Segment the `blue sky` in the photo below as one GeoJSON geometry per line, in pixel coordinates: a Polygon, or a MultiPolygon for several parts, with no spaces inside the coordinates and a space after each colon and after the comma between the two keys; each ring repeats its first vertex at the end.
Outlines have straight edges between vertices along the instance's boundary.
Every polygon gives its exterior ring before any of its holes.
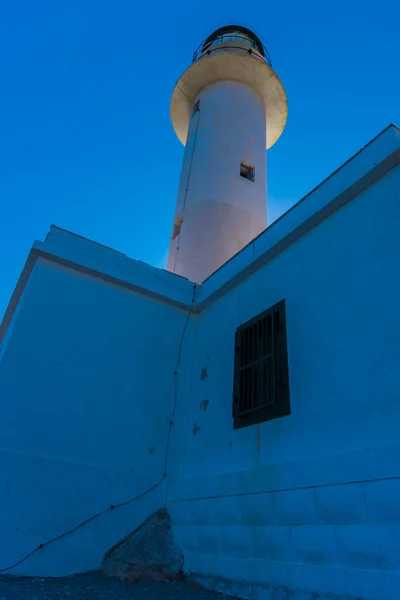
{"type": "Polygon", "coordinates": [[[53,223],[157,266],[164,266],[171,226],[183,151],[169,121],[169,103],[174,84],[191,60],[192,52],[209,33],[224,24],[239,23],[255,31],[267,47],[288,95],[289,113],[286,129],[278,142],[268,153],[268,187],[270,220],[278,217],[391,122],[400,124],[400,94],[398,25],[400,8],[395,0],[382,0],[369,6],[360,0],[260,2],[245,3],[241,0],[203,0],[199,2],[136,2],[132,0],[34,0],[3,3],[0,30],[0,318],[2,316],[34,239],[42,240],[53,223]]]}

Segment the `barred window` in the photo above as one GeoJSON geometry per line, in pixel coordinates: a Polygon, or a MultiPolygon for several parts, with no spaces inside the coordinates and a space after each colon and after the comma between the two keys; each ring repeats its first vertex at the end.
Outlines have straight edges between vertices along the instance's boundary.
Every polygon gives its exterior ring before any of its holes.
{"type": "Polygon", "coordinates": [[[283,300],[236,329],[235,342],[233,414],[233,425],[235,429],[285,416],[290,414],[290,403],[286,330],[286,318],[285,301],[283,300]]]}

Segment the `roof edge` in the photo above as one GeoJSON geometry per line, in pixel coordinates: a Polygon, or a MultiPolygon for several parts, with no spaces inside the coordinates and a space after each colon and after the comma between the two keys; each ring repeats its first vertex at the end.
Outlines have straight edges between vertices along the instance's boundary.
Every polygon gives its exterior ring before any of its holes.
{"type": "Polygon", "coordinates": [[[45,242],[35,241],[31,249],[0,324],[0,343],[2,342],[14,315],[36,263],[40,258],[100,279],[107,282],[156,299],[185,310],[192,309],[195,284],[186,279],[162,269],[157,268],[140,261],[129,258],[125,255],[102,245],[57,227],[52,226],[45,242]],[[86,248],[81,248],[83,241],[86,248]],[[93,252],[88,252],[88,247],[93,252]]]}
{"type": "Polygon", "coordinates": [[[271,225],[204,281],[200,289],[200,297],[197,306],[199,311],[237,285],[306,233],[376,182],[393,168],[400,164],[400,130],[396,125],[390,124],[340,167],[275,221],[271,225]]]}
{"type": "Polygon", "coordinates": [[[372,185],[400,163],[400,129],[395,125],[391,124],[313,190],[292,207],[200,285],[167,271],[130,258],[120,252],[56,226],[52,225],[45,242],[35,241],[16,285],[0,326],[0,344],[4,337],[38,258],[47,260],[101,279],[108,282],[162,301],[180,308],[198,313],[260,268],[306,233],[372,185]],[[350,166],[354,167],[353,172],[348,171],[350,166]]]}

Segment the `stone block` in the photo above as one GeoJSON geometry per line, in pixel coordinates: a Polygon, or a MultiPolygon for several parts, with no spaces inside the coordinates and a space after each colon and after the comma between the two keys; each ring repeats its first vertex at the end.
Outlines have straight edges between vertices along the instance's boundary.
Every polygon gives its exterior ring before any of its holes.
{"type": "Polygon", "coordinates": [[[265,494],[255,494],[243,495],[236,498],[240,508],[242,524],[249,525],[259,526],[273,524],[274,520],[274,493],[267,493],[265,494]]]}
{"type": "Polygon", "coordinates": [[[394,538],[395,547],[396,551],[396,561],[397,569],[400,573],[400,524],[391,524],[390,527],[392,531],[394,538]]]}
{"type": "Polygon", "coordinates": [[[370,482],[363,484],[368,518],[369,522],[384,523],[400,523],[400,478],[395,479],[383,480],[370,482]]]}
{"type": "Polygon", "coordinates": [[[197,534],[199,543],[198,551],[203,554],[218,555],[223,553],[223,540],[222,535],[223,527],[214,525],[208,526],[201,525],[203,526],[194,527],[192,528],[198,530],[197,534]]]}
{"type": "Polygon", "coordinates": [[[390,525],[373,524],[363,524],[359,525],[349,525],[335,526],[338,556],[338,559],[341,565],[362,569],[389,570],[394,569],[396,564],[396,552],[393,532],[390,525]]]}
{"type": "Polygon", "coordinates": [[[364,522],[366,518],[362,486],[359,484],[344,484],[346,485],[327,486],[316,488],[314,490],[315,507],[317,522],[328,524],[343,524],[360,523],[364,522]]]}
{"type": "MultiPolygon", "coordinates": [[[[287,582],[287,586],[292,591],[292,595],[288,594],[288,600],[328,600],[362,600],[351,595],[347,592],[346,571],[343,567],[331,567],[327,566],[292,563],[288,565],[287,582]]],[[[367,600],[366,596],[363,600],[367,600]]]]}
{"type": "Polygon", "coordinates": [[[346,569],[345,576],[345,587],[346,593],[350,596],[349,600],[353,598],[371,600],[399,600],[400,578],[400,573],[397,571],[361,570],[357,569],[346,569]]]}
{"type": "Polygon", "coordinates": [[[278,524],[285,525],[300,525],[313,524],[315,521],[314,498],[312,489],[296,489],[298,490],[284,491],[275,493],[275,519],[278,524]]]}
{"type": "Polygon", "coordinates": [[[215,499],[200,499],[198,500],[192,500],[184,502],[185,506],[185,510],[189,511],[191,525],[207,525],[215,523],[215,517],[214,513],[215,505],[215,499]]]}
{"type": "Polygon", "coordinates": [[[184,553],[187,551],[197,552],[199,548],[199,528],[190,526],[173,526],[172,529],[177,543],[184,553]]]}
{"type": "Polygon", "coordinates": [[[317,565],[331,565],[337,563],[336,554],[336,545],[334,531],[333,527],[326,525],[318,525],[314,526],[296,526],[291,528],[291,540],[294,556],[294,562],[317,565]]]}
{"type": "Polygon", "coordinates": [[[223,542],[223,554],[230,557],[247,559],[249,558],[253,558],[253,528],[248,526],[224,526],[226,527],[220,528],[223,542]]]}
{"type": "Polygon", "coordinates": [[[241,512],[241,497],[235,496],[225,496],[213,499],[208,501],[213,503],[213,524],[222,526],[227,525],[235,525],[243,523],[242,513],[241,512]]]}
{"type": "Polygon", "coordinates": [[[290,528],[287,526],[258,526],[254,528],[254,557],[259,560],[280,561],[289,561],[291,556],[290,539],[290,528]]]}

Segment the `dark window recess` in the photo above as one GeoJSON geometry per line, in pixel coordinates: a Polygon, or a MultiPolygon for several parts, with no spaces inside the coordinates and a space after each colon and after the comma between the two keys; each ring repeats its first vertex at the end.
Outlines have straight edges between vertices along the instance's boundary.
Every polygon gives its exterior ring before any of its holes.
{"type": "Polygon", "coordinates": [[[198,112],[200,111],[200,98],[194,105],[192,111],[192,116],[193,116],[198,112]]]}
{"type": "Polygon", "coordinates": [[[180,217],[176,219],[174,223],[172,237],[171,239],[174,240],[180,233],[182,221],[182,217],[180,217]]]}
{"type": "Polygon", "coordinates": [[[243,161],[240,164],[240,175],[250,181],[254,182],[255,178],[255,171],[254,166],[250,165],[250,164],[243,161]]]}
{"type": "Polygon", "coordinates": [[[241,326],[237,329],[235,338],[234,377],[233,406],[233,424],[235,429],[285,416],[290,414],[290,402],[287,351],[285,304],[283,300],[241,326]]]}

